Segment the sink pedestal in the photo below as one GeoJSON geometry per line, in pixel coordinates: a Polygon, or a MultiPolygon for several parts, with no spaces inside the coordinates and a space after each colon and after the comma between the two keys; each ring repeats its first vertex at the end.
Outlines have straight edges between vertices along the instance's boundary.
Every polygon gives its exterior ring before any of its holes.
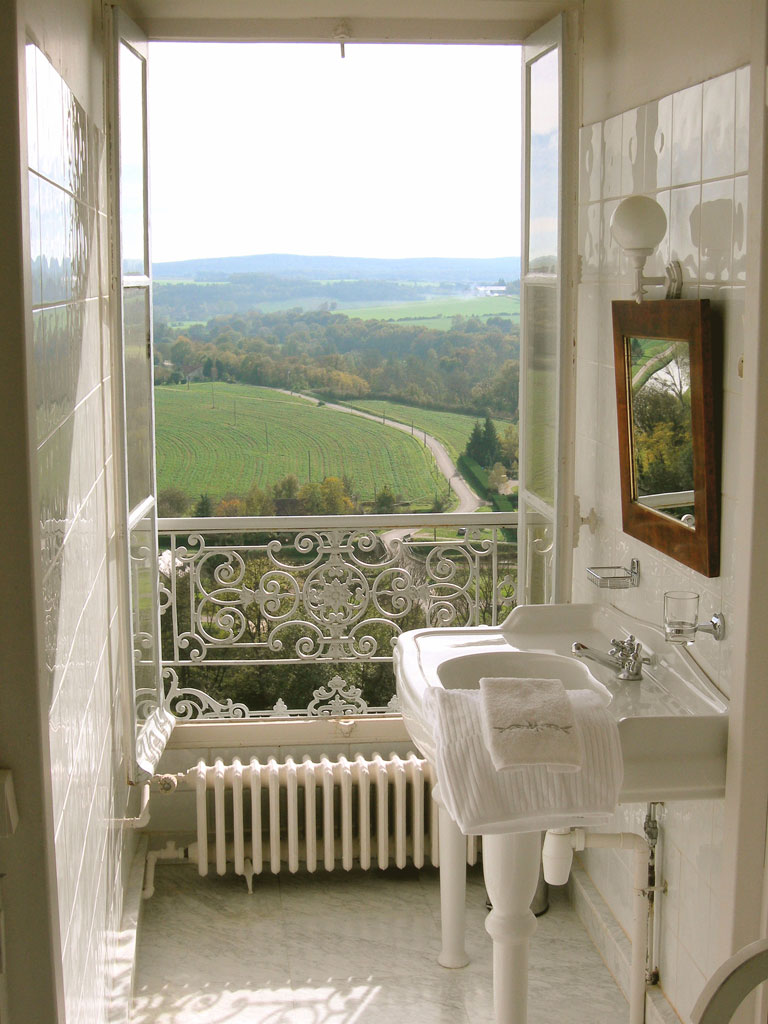
{"type": "Polygon", "coordinates": [[[465,949],[465,903],[466,881],[466,858],[467,840],[440,801],[439,792],[435,792],[439,808],[439,840],[441,923],[442,948],[437,961],[445,968],[462,968],[470,962],[465,949]]]}
{"type": "Polygon", "coordinates": [[[483,870],[486,887],[493,907],[486,921],[486,928],[493,941],[494,1024],[527,1024],[528,955],[529,941],[536,929],[536,919],[530,908],[538,884],[541,853],[540,832],[519,834],[489,835],[483,837],[483,870]]]}

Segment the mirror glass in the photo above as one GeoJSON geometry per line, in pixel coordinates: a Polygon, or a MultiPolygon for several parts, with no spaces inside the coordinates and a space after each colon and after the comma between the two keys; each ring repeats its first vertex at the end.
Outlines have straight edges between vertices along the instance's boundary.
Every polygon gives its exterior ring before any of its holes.
{"type": "Polygon", "coordinates": [[[631,411],[631,441],[633,478],[632,499],[660,513],[674,518],[690,529],[695,529],[694,508],[694,472],[691,399],[691,368],[689,342],[668,338],[625,337],[625,357],[628,370],[631,411]]]}

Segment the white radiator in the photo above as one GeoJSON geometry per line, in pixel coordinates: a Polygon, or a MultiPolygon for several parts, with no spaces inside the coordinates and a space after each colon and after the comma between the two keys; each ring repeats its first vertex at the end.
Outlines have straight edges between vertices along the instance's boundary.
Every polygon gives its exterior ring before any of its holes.
{"type": "MultiPolygon", "coordinates": [[[[297,871],[301,862],[310,873],[321,867],[329,872],[339,865],[347,871],[357,864],[362,869],[395,867],[423,866],[428,855],[431,865],[439,867],[438,808],[431,795],[433,779],[430,763],[411,752],[404,759],[393,753],[386,759],[375,753],[370,760],[359,754],[353,759],[321,757],[318,763],[305,756],[300,763],[288,756],[283,762],[271,757],[264,763],[253,757],[247,764],[236,758],[228,765],[218,758],[212,767],[204,762],[175,778],[179,787],[196,789],[197,842],[183,849],[170,844],[162,851],[150,851],[144,896],[152,895],[155,860],[184,858],[196,861],[200,875],[206,875],[212,862],[220,875],[225,874],[227,862],[233,862],[235,873],[244,875],[251,892],[253,875],[264,872],[297,871]],[[209,820],[209,789],[213,791],[212,829],[209,820]]],[[[467,862],[474,865],[478,854],[478,837],[467,837],[467,862]]]]}

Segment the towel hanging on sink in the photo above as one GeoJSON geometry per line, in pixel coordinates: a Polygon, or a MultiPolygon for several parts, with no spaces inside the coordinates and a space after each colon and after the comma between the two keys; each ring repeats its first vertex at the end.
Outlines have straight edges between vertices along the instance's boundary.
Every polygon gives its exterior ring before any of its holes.
{"type": "Polygon", "coordinates": [[[496,770],[515,769],[531,765],[546,765],[550,771],[576,772],[583,768],[584,752],[581,731],[576,722],[572,706],[562,681],[558,679],[525,679],[498,677],[484,677],[479,680],[483,731],[484,738],[496,770]]]}
{"type": "Polygon", "coordinates": [[[435,765],[440,795],[449,813],[465,834],[493,834],[536,831],[552,828],[603,824],[609,821],[616,806],[623,777],[623,764],[617,723],[599,695],[590,690],[566,691],[583,739],[584,761],[582,770],[574,773],[552,772],[545,765],[527,766],[515,771],[496,771],[483,735],[480,691],[432,687],[425,693],[424,708],[431,720],[436,742],[435,765]]]}

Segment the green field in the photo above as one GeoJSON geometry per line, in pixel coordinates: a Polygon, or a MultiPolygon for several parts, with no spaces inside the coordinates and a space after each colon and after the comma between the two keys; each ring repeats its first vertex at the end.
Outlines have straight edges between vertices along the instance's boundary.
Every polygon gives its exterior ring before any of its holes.
{"type": "Polygon", "coordinates": [[[451,327],[453,317],[460,315],[465,317],[476,316],[484,318],[491,316],[508,316],[512,322],[519,323],[519,298],[515,296],[497,296],[472,298],[450,297],[432,299],[413,303],[338,309],[338,311],[352,318],[392,320],[410,323],[419,323],[428,328],[445,330],[451,327]]]}
{"type": "Polygon", "coordinates": [[[419,441],[406,434],[371,421],[332,410],[274,390],[243,385],[203,383],[155,388],[156,434],[158,491],[177,486],[195,499],[205,492],[215,501],[227,494],[245,496],[254,483],[263,487],[294,473],[301,483],[321,480],[327,476],[349,476],[362,500],[370,500],[385,484],[415,504],[427,506],[448,487],[445,479],[435,467],[432,455],[419,441]]]}
{"type": "MultiPolygon", "coordinates": [[[[377,415],[384,415],[389,419],[413,425],[415,431],[425,431],[443,443],[454,461],[464,450],[475,423],[481,418],[463,414],[431,410],[405,405],[399,403],[376,400],[357,399],[353,402],[346,403],[355,408],[377,415]]],[[[494,419],[495,428],[501,438],[508,425],[506,421],[494,419]]]]}

